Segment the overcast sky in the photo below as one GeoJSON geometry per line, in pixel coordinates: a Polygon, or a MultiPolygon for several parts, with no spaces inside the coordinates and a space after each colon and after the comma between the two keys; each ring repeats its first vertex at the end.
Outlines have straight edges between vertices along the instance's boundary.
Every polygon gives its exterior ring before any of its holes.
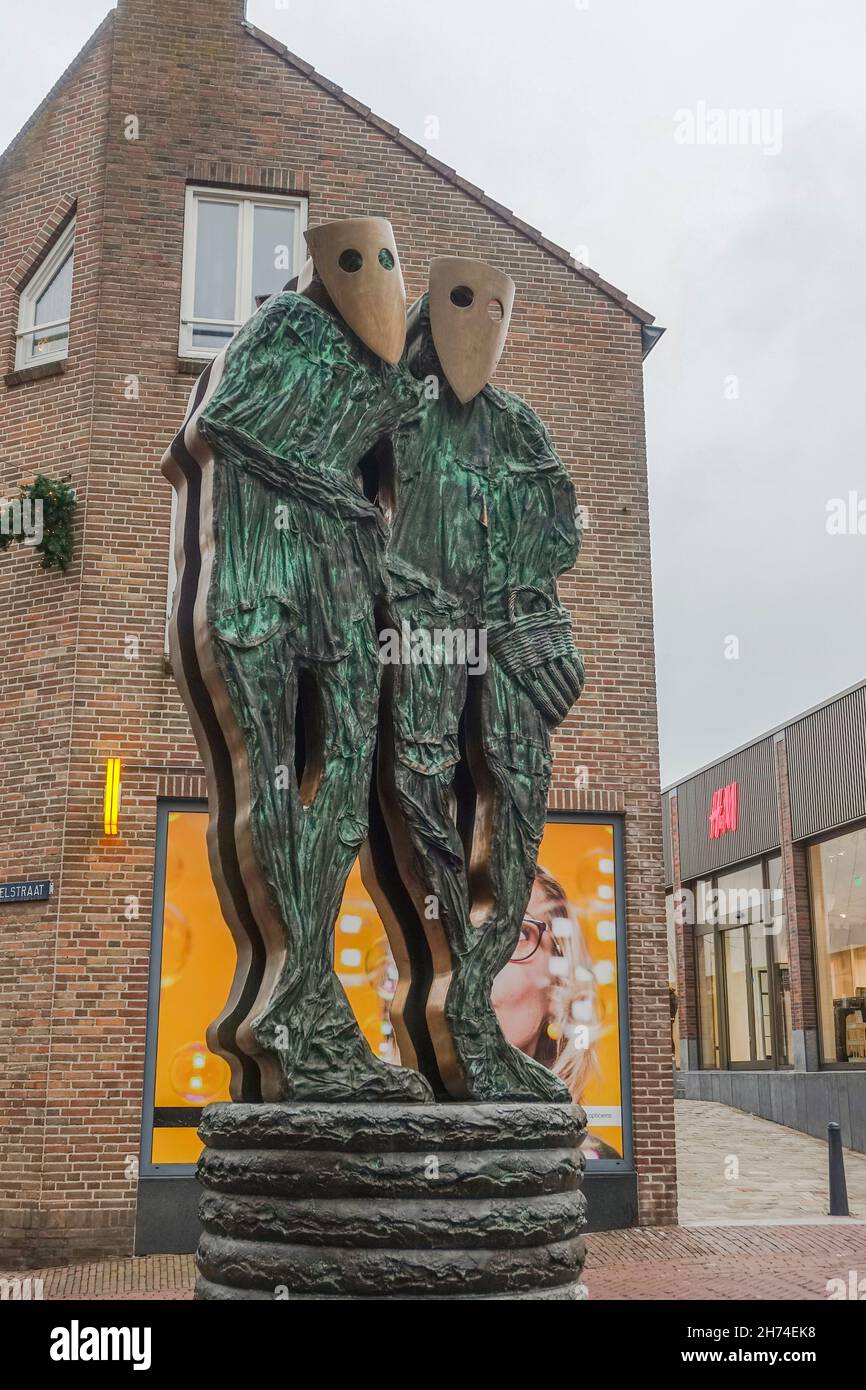
{"type": "MultiPolygon", "coordinates": [[[[828,534],[828,502],[855,492],[866,508],[864,349],[866,224],[866,5],[860,0],[548,0],[248,0],[249,17],[444,160],[624,290],[668,329],[645,370],[663,782],[669,782],[866,676],[866,534],[828,534]],[[736,112],[756,112],[745,129],[736,112]]],[[[0,147],[4,147],[110,7],[106,0],[1,0],[4,36],[0,57],[0,147]]]]}

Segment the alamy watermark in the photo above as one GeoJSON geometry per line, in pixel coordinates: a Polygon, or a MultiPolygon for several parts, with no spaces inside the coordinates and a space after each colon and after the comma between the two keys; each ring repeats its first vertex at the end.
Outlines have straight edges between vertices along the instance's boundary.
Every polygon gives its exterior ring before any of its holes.
{"type": "Polygon", "coordinates": [[[0,535],[10,535],[28,545],[38,546],[43,538],[43,502],[41,498],[24,497],[12,500],[0,499],[0,535]]]}
{"type": "Polygon", "coordinates": [[[860,1278],[857,1270],[848,1270],[847,1279],[840,1277],[828,1279],[825,1286],[828,1300],[833,1301],[845,1300],[856,1301],[866,1301],[866,1278],[860,1278]]]}
{"type": "MultiPolygon", "coordinates": [[[[765,935],[778,935],[782,932],[785,920],[781,907],[784,903],[784,891],[783,887],[769,888],[734,888],[728,889],[708,889],[701,894],[702,915],[699,923],[706,925],[754,924],[763,926],[765,935]]],[[[673,893],[673,922],[674,926],[695,925],[698,921],[696,897],[692,889],[682,888],[673,893]]]]}
{"type": "Polygon", "coordinates": [[[825,528],[829,535],[845,535],[862,536],[866,535],[866,495],[861,495],[855,490],[850,490],[845,498],[832,498],[827,501],[825,528]]]}
{"type": "Polygon", "coordinates": [[[470,675],[483,675],[487,669],[487,631],[483,628],[420,628],[403,621],[399,629],[385,628],[380,631],[379,661],[383,665],[401,665],[466,666],[470,675]]]}
{"type": "Polygon", "coordinates": [[[705,101],[698,101],[693,109],[680,107],[674,114],[674,139],[677,144],[697,146],[752,146],[760,148],[765,156],[775,156],[782,152],[783,114],[780,108],[725,108],[709,107],[705,101]]]}
{"type": "Polygon", "coordinates": [[[22,1278],[10,1277],[0,1278],[0,1301],[41,1301],[44,1297],[44,1280],[39,1277],[27,1276],[22,1278]]]}
{"type": "Polygon", "coordinates": [[[152,1360],[152,1331],[151,1327],[107,1326],[82,1326],[76,1318],[67,1326],[57,1326],[51,1331],[50,1360],[58,1362],[130,1362],[134,1371],[149,1370],[152,1360]]]}

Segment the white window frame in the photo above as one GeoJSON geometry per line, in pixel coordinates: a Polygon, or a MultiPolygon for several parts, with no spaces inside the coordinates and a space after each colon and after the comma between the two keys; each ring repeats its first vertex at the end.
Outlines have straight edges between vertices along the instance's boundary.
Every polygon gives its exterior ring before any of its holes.
{"type": "Polygon", "coordinates": [[[33,273],[20,291],[15,364],[17,369],[65,360],[68,355],[69,347],[72,301],[70,292],[70,318],[40,325],[36,331],[35,316],[37,301],[60,269],[70,253],[74,253],[76,219],[73,218],[44,260],[33,273]],[[67,326],[66,343],[37,356],[27,352],[27,343],[32,333],[63,325],[67,326]]]}
{"type": "Polygon", "coordinates": [[[182,278],[181,315],[178,352],[182,358],[206,361],[215,358],[225,345],[208,348],[192,345],[195,324],[224,325],[236,332],[251,315],[253,231],[254,207],[266,205],[294,208],[297,214],[295,220],[294,273],[298,272],[306,257],[303,233],[306,227],[307,200],[303,197],[247,192],[188,184],[186,192],[182,278]],[[235,318],[231,320],[207,320],[194,317],[195,280],[198,209],[203,201],[222,203],[230,202],[240,207],[237,256],[235,318]]]}

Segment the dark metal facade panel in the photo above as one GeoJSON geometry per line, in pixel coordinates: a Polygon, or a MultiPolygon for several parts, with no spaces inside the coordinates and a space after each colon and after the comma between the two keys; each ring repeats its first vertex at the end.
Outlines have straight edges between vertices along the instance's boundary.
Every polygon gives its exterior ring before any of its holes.
{"type": "Polygon", "coordinates": [[[768,738],[730,756],[679,785],[677,789],[680,859],[683,882],[756,857],[779,847],[780,837],[773,739],[768,738]],[[714,840],[709,836],[709,820],[713,793],[733,782],[738,783],[739,827],[714,840]]]}
{"type": "Polygon", "coordinates": [[[796,842],[866,817],[866,687],[862,686],[789,725],[785,732],[790,794],[793,838],[796,842]]]}
{"type": "Polygon", "coordinates": [[[670,812],[670,793],[664,793],[662,797],[663,858],[664,862],[665,887],[670,888],[673,884],[673,865],[670,812]]]}

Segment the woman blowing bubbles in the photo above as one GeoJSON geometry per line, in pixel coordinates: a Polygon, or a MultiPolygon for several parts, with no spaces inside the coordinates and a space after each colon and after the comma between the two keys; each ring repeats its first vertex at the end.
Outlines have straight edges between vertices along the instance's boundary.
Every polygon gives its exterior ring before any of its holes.
{"type": "MultiPolygon", "coordinates": [[[[580,1104],[588,1079],[597,1069],[595,1046],[604,1031],[593,965],[579,924],[572,916],[563,888],[552,875],[539,864],[516,952],[494,981],[492,1002],[507,1041],[554,1072],[568,1087],[574,1100],[580,1104]]],[[[617,1151],[590,1132],[582,1147],[587,1158],[619,1158],[617,1151]]]]}

